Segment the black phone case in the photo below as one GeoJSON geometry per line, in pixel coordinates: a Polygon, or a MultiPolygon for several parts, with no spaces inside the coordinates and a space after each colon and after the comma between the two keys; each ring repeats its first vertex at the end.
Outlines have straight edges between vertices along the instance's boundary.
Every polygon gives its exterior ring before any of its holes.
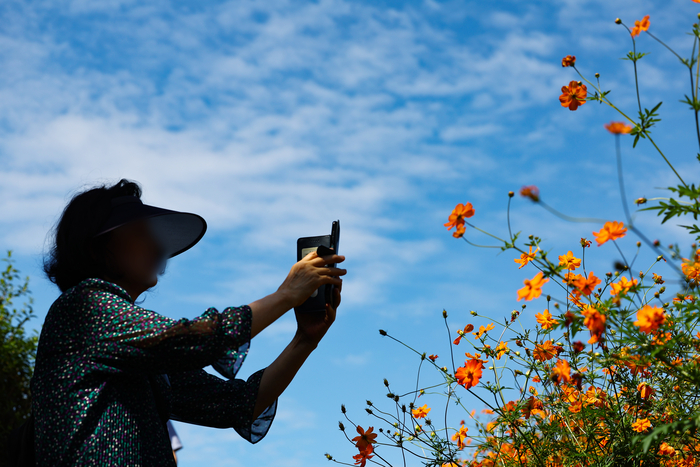
{"type": "MultiPolygon", "coordinates": [[[[311,251],[316,250],[319,246],[323,246],[334,249],[337,255],[339,243],[339,220],[333,222],[331,234],[327,235],[310,237],[302,237],[297,240],[297,262],[305,256],[311,251]]],[[[325,284],[318,288],[305,302],[293,309],[299,312],[316,312],[325,311],[325,303],[331,303],[334,285],[330,284],[325,284]]],[[[335,263],[327,265],[330,267],[335,267],[335,263]]]]}

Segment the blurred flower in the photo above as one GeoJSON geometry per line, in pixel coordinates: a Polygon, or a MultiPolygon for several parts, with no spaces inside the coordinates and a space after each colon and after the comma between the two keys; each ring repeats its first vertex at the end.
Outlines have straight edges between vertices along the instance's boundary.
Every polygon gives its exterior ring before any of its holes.
{"type": "Polygon", "coordinates": [[[541,289],[544,284],[549,281],[549,278],[543,278],[543,274],[544,273],[540,272],[531,279],[525,279],[524,282],[525,286],[521,289],[518,290],[518,297],[517,302],[524,298],[527,301],[537,298],[541,295],[542,291],[541,289]]]}
{"type": "Polygon", "coordinates": [[[610,133],[619,135],[620,134],[627,134],[631,132],[632,126],[628,125],[623,122],[613,122],[604,125],[605,127],[610,133]]]}
{"type": "Polygon", "coordinates": [[[637,320],[633,324],[638,327],[641,332],[647,333],[647,334],[656,329],[665,322],[666,318],[665,313],[663,308],[653,306],[646,304],[637,313],[637,320]]]}
{"type": "Polygon", "coordinates": [[[576,57],[571,55],[568,55],[562,59],[562,67],[571,67],[575,65],[576,57]]]}
{"type": "Polygon", "coordinates": [[[651,423],[650,422],[647,418],[643,418],[638,420],[633,423],[632,424],[632,429],[637,432],[643,432],[647,430],[647,429],[651,427],[651,423]]]}
{"type": "Polygon", "coordinates": [[[448,222],[444,224],[449,230],[453,227],[459,227],[464,225],[464,219],[474,216],[474,209],[471,203],[467,202],[466,204],[458,203],[448,218],[448,222]]]}
{"type": "Polygon", "coordinates": [[[649,15],[645,15],[641,21],[637,20],[636,19],[635,24],[631,31],[631,36],[636,37],[643,31],[647,31],[649,27],[650,23],[649,19],[650,17],[649,15]]]}
{"type": "Polygon", "coordinates": [[[463,223],[462,225],[458,225],[455,231],[452,235],[456,238],[462,238],[466,231],[466,227],[463,223]]]}
{"type": "Polygon", "coordinates": [[[468,428],[464,426],[464,423],[456,433],[452,435],[451,439],[457,442],[459,450],[463,449],[466,445],[463,441],[467,438],[467,434],[468,428]]]}
{"type": "Polygon", "coordinates": [[[700,265],[697,261],[693,261],[683,257],[683,261],[681,265],[681,268],[686,277],[689,282],[693,284],[697,284],[700,278],[700,265]]]}
{"type": "Polygon", "coordinates": [[[557,322],[550,313],[548,309],[545,309],[543,313],[535,313],[535,317],[538,323],[544,329],[549,329],[553,327],[557,322]]]}
{"type": "Polygon", "coordinates": [[[552,371],[552,379],[556,384],[567,383],[571,380],[570,369],[569,363],[565,360],[557,360],[557,361],[552,371]]]}
{"type": "Polygon", "coordinates": [[[533,359],[540,361],[545,361],[549,360],[558,356],[563,349],[561,346],[555,346],[551,340],[547,340],[541,344],[536,344],[533,353],[533,359]]]}
{"type": "Polygon", "coordinates": [[[431,410],[431,409],[427,407],[427,403],[422,406],[412,410],[412,414],[414,418],[425,418],[427,415],[431,410]]]}
{"type": "Polygon", "coordinates": [[[637,388],[639,392],[642,399],[649,399],[655,392],[655,390],[648,383],[644,382],[638,384],[637,388]]]}
{"type": "Polygon", "coordinates": [[[477,359],[471,359],[462,367],[458,368],[456,371],[455,376],[459,384],[468,389],[477,385],[482,375],[482,370],[484,367],[482,361],[477,359]]]}
{"type": "Polygon", "coordinates": [[[605,330],[605,326],[606,316],[600,313],[594,306],[584,305],[582,312],[585,318],[584,321],[584,325],[589,329],[591,336],[588,342],[590,344],[597,343],[605,330]]]}
{"type": "Polygon", "coordinates": [[[578,275],[577,278],[573,281],[573,285],[584,295],[590,295],[594,290],[596,285],[600,284],[601,280],[595,276],[592,271],[589,274],[588,279],[581,275],[578,275]]]}
{"type": "Polygon", "coordinates": [[[571,111],[575,111],[581,105],[585,104],[587,95],[587,85],[571,80],[568,86],[563,86],[561,89],[562,93],[559,98],[560,102],[563,107],[568,107],[571,111]]]}
{"type": "Polygon", "coordinates": [[[591,241],[584,238],[583,239],[582,237],[580,242],[582,247],[585,248],[590,247],[592,242],[591,241]]]}
{"type": "Polygon", "coordinates": [[[559,265],[567,268],[565,269],[573,270],[577,268],[581,265],[581,259],[574,257],[572,251],[568,251],[567,255],[562,255],[558,256],[559,261],[559,265]]]}
{"type": "MultiPolygon", "coordinates": [[[[676,454],[676,450],[668,444],[666,442],[662,442],[659,448],[658,454],[660,455],[673,456],[676,454]]],[[[692,0],[699,4],[700,0],[692,0]]]]}
{"type": "Polygon", "coordinates": [[[520,191],[521,196],[530,198],[532,201],[537,202],[539,201],[539,190],[535,185],[532,185],[528,186],[523,186],[520,191]]]}
{"type": "Polygon", "coordinates": [[[438,355],[432,354],[434,355],[429,355],[428,357],[430,360],[434,362],[438,357],[438,355]]]}
{"type": "Polygon", "coordinates": [[[539,250],[539,246],[533,253],[532,249],[532,246],[529,247],[529,253],[521,253],[521,254],[520,258],[513,259],[515,260],[513,261],[520,264],[519,269],[526,265],[529,262],[535,259],[536,254],[539,250]]]}
{"type": "Polygon", "coordinates": [[[611,221],[607,221],[604,225],[599,232],[592,232],[595,236],[599,247],[600,246],[605,243],[609,240],[615,240],[621,238],[625,236],[627,230],[624,226],[623,222],[611,221]]]}
{"type": "Polygon", "coordinates": [[[626,277],[622,276],[619,281],[611,284],[611,288],[610,292],[613,297],[621,293],[626,294],[630,289],[638,284],[638,281],[635,279],[629,281],[626,277]]]}

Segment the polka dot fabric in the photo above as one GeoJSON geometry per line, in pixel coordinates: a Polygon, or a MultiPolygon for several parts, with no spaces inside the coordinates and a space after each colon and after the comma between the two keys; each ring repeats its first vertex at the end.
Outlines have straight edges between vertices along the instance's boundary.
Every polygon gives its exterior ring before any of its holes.
{"type": "Polygon", "coordinates": [[[212,307],[196,318],[175,320],[135,305],[126,291],[116,284],[97,278],[89,278],[63,293],[51,306],[41,332],[31,386],[37,465],[64,466],[103,465],[138,466],[175,466],[166,424],[168,419],[217,428],[233,428],[249,442],[255,443],[267,434],[276,412],[277,400],[254,420],[253,411],[263,369],[253,373],[246,381],[234,377],[247,353],[250,341],[252,313],[248,305],[226,308],[221,312],[212,307]],[[223,379],[202,370],[209,364],[227,378],[223,379]]]}

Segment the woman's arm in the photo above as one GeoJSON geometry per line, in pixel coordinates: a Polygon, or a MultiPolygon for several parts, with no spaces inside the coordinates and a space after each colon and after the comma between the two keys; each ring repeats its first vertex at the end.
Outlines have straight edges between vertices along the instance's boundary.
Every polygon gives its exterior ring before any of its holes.
{"type": "Polygon", "coordinates": [[[316,347],[336,318],[336,309],[341,300],[342,282],[338,287],[334,288],[332,304],[327,304],[325,312],[317,313],[301,313],[295,312],[296,316],[298,329],[291,342],[275,360],[271,365],[264,369],[260,383],[252,418],[257,418],[263,411],[275,401],[287,387],[305,360],[316,347]]]}

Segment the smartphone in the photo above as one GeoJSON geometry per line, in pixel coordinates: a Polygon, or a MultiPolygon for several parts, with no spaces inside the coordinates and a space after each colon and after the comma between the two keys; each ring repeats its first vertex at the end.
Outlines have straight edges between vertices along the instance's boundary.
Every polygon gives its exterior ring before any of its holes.
{"type": "MultiPolygon", "coordinates": [[[[316,251],[319,256],[325,256],[329,254],[337,254],[338,252],[340,233],[340,228],[339,219],[332,223],[330,235],[326,235],[310,237],[302,237],[297,240],[297,262],[311,252],[316,251]]],[[[314,312],[325,311],[325,304],[332,304],[334,284],[324,284],[312,293],[312,295],[303,303],[295,308],[295,311],[304,312],[314,312]]],[[[335,267],[335,263],[327,265],[330,267],[335,267]]]]}

